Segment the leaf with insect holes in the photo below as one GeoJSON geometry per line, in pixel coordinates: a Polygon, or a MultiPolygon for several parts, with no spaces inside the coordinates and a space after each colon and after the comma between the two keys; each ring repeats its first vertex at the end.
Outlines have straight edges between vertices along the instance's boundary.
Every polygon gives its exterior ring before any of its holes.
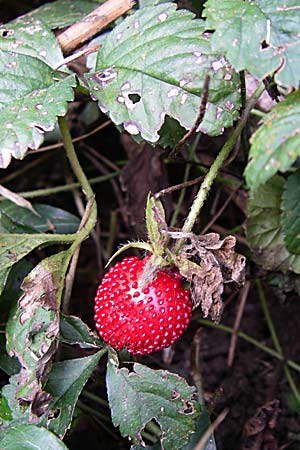
{"type": "MultiPolygon", "coordinates": [[[[1,391],[0,398],[4,399],[10,416],[5,417],[1,416],[1,430],[8,428],[12,425],[17,426],[28,423],[29,417],[29,412],[28,408],[24,405],[20,405],[16,397],[16,392],[19,387],[18,384],[18,375],[14,375],[9,378],[9,383],[3,386],[1,391]]],[[[1,433],[0,436],[1,439],[1,433]]]]}
{"type": "Polygon", "coordinates": [[[266,181],[278,171],[286,171],[295,161],[300,154],[300,130],[299,126],[300,116],[300,93],[296,92],[287,96],[285,100],[276,104],[264,118],[262,124],[252,136],[249,160],[245,173],[246,180],[248,185],[251,189],[255,189],[266,181]]]}
{"type": "MultiPolygon", "coordinates": [[[[0,50],[7,52],[11,52],[12,56],[10,64],[14,67],[14,64],[17,64],[13,57],[14,54],[19,54],[31,56],[40,59],[50,66],[54,67],[63,61],[63,56],[62,51],[54,35],[49,28],[47,23],[43,23],[38,19],[29,15],[22,16],[11,22],[0,26],[0,50]]],[[[25,66],[22,70],[26,70],[25,66]]]]}
{"type": "Polygon", "coordinates": [[[161,444],[163,449],[170,450],[179,449],[189,441],[190,437],[196,430],[196,422],[200,414],[200,406],[197,400],[195,387],[189,387],[185,380],[177,375],[164,370],[153,370],[141,364],[135,363],[131,372],[126,368],[119,368],[116,352],[110,352],[107,369],[107,383],[108,397],[114,426],[119,426],[121,434],[142,441],[141,432],[149,421],[155,419],[161,428],[161,444]]]}
{"type": "Polygon", "coordinates": [[[82,0],[58,0],[52,3],[47,3],[32,11],[23,17],[31,16],[47,24],[50,29],[60,29],[71,25],[81,19],[99,6],[104,0],[100,1],[82,0]]]}
{"type": "Polygon", "coordinates": [[[276,175],[254,191],[251,191],[247,207],[247,236],[252,253],[253,258],[256,263],[262,265],[264,269],[275,271],[291,271],[300,274],[300,255],[290,253],[285,245],[283,232],[281,224],[281,204],[285,181],[283,177],[276,175]]]}
{"type": "Polygon", "coordinates": [[[189,129],[193,126],[198,115],[205,76],[209,74],[211,78],[208,101],[205,117],[199,128],[202,132],[212,135],[222,134],[224,127],[231,126],[239,114],[240,99],[238,75],[234,72],[223,57],[212,51],[209,36],[204,33],[204,21],[197,19],[193,20],[194,14],[185,10],[176,10],[176,4],[164,3],[151,7],[146,7],[128,17],[108,35],[98,53],[95,72],[86,75],[86,79],[94,99],[99,101],[99,105],[103,112],[107,112],[116,125],[123,125],[124,129],[136,137],[140,137],[152,143],[159,141],[159,131],[163,124],[166,116],[176,119],[184,129],[189,129]]]}
{"type": "Polygon", "coordinates": [[[275,79],[279,85],[298,87],[300,79],[299,73],[300,67],[300,36],[299,32],[300,10],[299,0],[275,0],[271,2],[267,0],[227,0],[221,2],[217,0],[209,0],[204,4],[205,8],[203,14],[206,19],[206,30],[215,30],[212,39],[212,47],[215,51],[223,53],[236,70],[246,70],[258,79],[262,79],[276,70],[275,79]]]}
{"type": "Polygon", "coordinates": [[[13,426],[7,430],[2,434],[0,444],[2,449],[9,450],[17,450],[15,449],[24,450],[68,450],[64,443],[51,432],[45,428],[30,424],[26,424],[28,425],[13,426]]]}
{"type": "Polygon", "coordinates": [[[41,389],[47,378],[49,365],[56,350],[59,327],[59,310],[61,295],[64,283],[64,276],[71,256],[69,252],[62,252],[45,259],[34,268],[24,280],[21,287],[24,293],[19,300],[17,308],[11,315],[6,327],[7,339],[7,350],[10,355],[18,358],[22,367],[18,376],[19,386],[15,396],[30,405],[32,417],[39,417],[43,414],[49,403],[50,395],[41,389]]]}
{"type": "Polygon", "coordinates": [[[37,149],[43,141],[43,132],[52,130],[56,122],[56,117],[65,115],[67,108],[67,102],[73,100],[74,95],[73,88],[76,83],[73,75],[67,76],[59,72],[55,72],[43,61],[34,57],[13,52],[0,50],[0,133],[1,137],[0,150],[0,168],[6,168],[13,157],[20,159],[24,158],[28,148],[37,149]]]}
{"type": "Polygon", "coordinates": [[[300,171],[298,170],[287,178],[284,189],[281,206],[282,213],[281,214],[281,221],[282,229],[284,237],[285,244],[287,248],[291,253],[300,254],[300,171]]]}
{"type": "Polygon", "coordinates": [[[23,228],[26,230],[23,232],[40,233],[45,233],[49,232],[61,234],[76,233],[80,224],[80,219],[74,215],[60,208],[57,208],[50,205],[35,203],[33,206],[35,213],[31,210],[17,205],[10,201],[6,200],[1,202],[0,203],[0,222],[4,228],[6,228],[8,232],[16,232],[19,230],[20,234],[23,228]],[[10,220],[5,222],[5,218],[10,220]],[[15,229],[11,227],[16,227],[15,229]]]}
{"type": "Polygon", "coordinates": [[[102,354],[100,351],[96,353],[86,357],[67,360],[54,363],[46,385],[45,390],[51,394],[52,400],[47,411],[47,416],[44,420],[44,425],[61,438],[63,438],[71,423],[76,403],[81,392],[84,386],[90,377],[98,362],[102,354]]]}

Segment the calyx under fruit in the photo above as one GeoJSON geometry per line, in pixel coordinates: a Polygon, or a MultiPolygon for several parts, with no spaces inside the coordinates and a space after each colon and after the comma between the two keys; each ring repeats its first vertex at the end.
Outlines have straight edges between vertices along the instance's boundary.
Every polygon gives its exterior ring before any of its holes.
{"type": "Polygon", "coordinates": [[[184,289],[181,278],[176,272],[159,271],[153,281],[139,289],[139,277],[143,271],[147,258],[141,260],[134,256],[125,258],[110,269],[104,276],[98,288],[95,300],[95,317],[96,327],[102,339],[117,350],[125,349],[134,354],[148,354],[173,344],[183,333],[188,326],[192,313],[192,303],[189,290],[184,289]]]}

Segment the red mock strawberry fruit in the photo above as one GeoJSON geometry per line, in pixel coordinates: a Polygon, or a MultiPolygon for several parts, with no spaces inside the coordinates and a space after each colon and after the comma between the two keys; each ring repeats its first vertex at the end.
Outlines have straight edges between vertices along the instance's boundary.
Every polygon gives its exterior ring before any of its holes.
{"type": "Polygon", "coordinates": [[[154,280],[143,288],[139,289],[138,280],[147,259],[140,259],[134,256],[125,258],[114,266],[105,274],[99,287],[95,299],[95,315],[96,329],[103,340],[117,350],[125,348],[133,354],[148,354],[173,344],[183,333],[187,327],[191,318],[192,310],[192,304],[189,290],[185,290],[179,277],[170,273],[160,271],[154,280]]]}

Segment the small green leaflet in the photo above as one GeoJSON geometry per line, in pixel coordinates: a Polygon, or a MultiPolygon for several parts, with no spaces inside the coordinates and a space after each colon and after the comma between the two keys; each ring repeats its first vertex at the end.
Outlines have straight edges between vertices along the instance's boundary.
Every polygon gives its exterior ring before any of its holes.
{"type": "Polygon", "coordinates": [[[93,98],[99,101],[99,105],[103,112],[107,112],[116,125],[122,125],[125,130],[137,138],[140,137],[152,143],[159,141],[159,131],[167,116],[174,118],[186,129],[191,129],[198,114],[205,75],[210,74],[211,80],[206,114],[199,130],[212,135],[222,134],[224,127],[231,126],[237,117],[240,104],[239,79],[223,57],[211,50],[209,35],[204,34],[204,21],[194,19],[193,13],[185,10],[176,10],[176,5],[172,3],[163,3],[155,6],[145,7],[128,17],[107,36],[98,54],[95,72],[87,74],[86,78],[93,98]]]}
{"type": "Polygon", "coordinates": [[[271,2],[267,0],[226,0],[221,2],[217,0],[209,0],[204,4],[205,8],[203,14],[206,18],[206,29],[215,31],[212,38],[212,48],[216,51],[223,53],[236,70],[246,70],[258,79],[262,79],[276,70],[275,78],[276,82],[284,86],[291,86],[298,87],[300,79],[300,35],[299,31],[300,15],[300,5],[298,0],[275,0],[271,2]]]}
{"type": "Polygon", "coordinates": [[[276,175],[255,190],[250,192],[247,208],[247,235],[254,261],[258,264],[262,265],[264,269],[275,271],[291,271],[300,275],[300,255],[290,253],[285,245],[283,232],[281,224],[281,204],[285,181],[283,177],[276,175]]]}
{"type": "Polygon", "coordinates": [[[298,169],[294,174],[290,175],[286,181],[282,198],[281,209],[282,210],[281,217],[281,221],[282,229],[284,236],[284,240],[287,248],[291,253],[300,254],[300,172],[298,169]]]}
{"type": "Polygon", "coordinates": [[[251,189],[255,189],[266,181],[278,171],[286,172],[300,154],[300,93],[296,92],[287,96],[285,100],[276,104],[264,118],[262,124],[252,136],[249,160],[245,173],[246,180],[248,185],[251,189]]]}
{"type": "Polygon", "coordinates": [[[141,432],[147,423],[154,418],[162,429],[161,442],[162,448],[166,450],[178,449],[189,442],[190,437],[196,430],[196,422],[200,414],[200,406],[197,400],[195,388],[189,386],[184,379],[165,370],[154,370],[137,363],[133,365],[133,371],[129,372],[128,368],[119,368],[116,352],[110,352],[108,361],[107,374],[107,383],[108,397],[114,426],[119,426],[121,434],[142,441],[141,432]]]}

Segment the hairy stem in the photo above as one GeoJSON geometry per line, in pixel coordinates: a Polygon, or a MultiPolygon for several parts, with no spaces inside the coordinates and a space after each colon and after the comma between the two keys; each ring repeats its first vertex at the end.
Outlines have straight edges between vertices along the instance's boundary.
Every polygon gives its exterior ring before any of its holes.
{"type": "Polygon", "coordinates": [[[94,198],[94,194],[89,182],[82,169],[76,154],[69,128],[65,117],[59,117],[58,121],[65,149],[71,167],[78,180],[87,200],[86,211],[78,231],[77,236],[69,249],[70,255],[73,255],[74,259],[71,263],[70,270],[66,277],[66,281],[65,296],[63,302],[63,310],[67,310],[72,290],[78,256],[79,249],[77,250],[81,243],[91,232],[95,226],[97,218],[97,206],[94,198]]]}

